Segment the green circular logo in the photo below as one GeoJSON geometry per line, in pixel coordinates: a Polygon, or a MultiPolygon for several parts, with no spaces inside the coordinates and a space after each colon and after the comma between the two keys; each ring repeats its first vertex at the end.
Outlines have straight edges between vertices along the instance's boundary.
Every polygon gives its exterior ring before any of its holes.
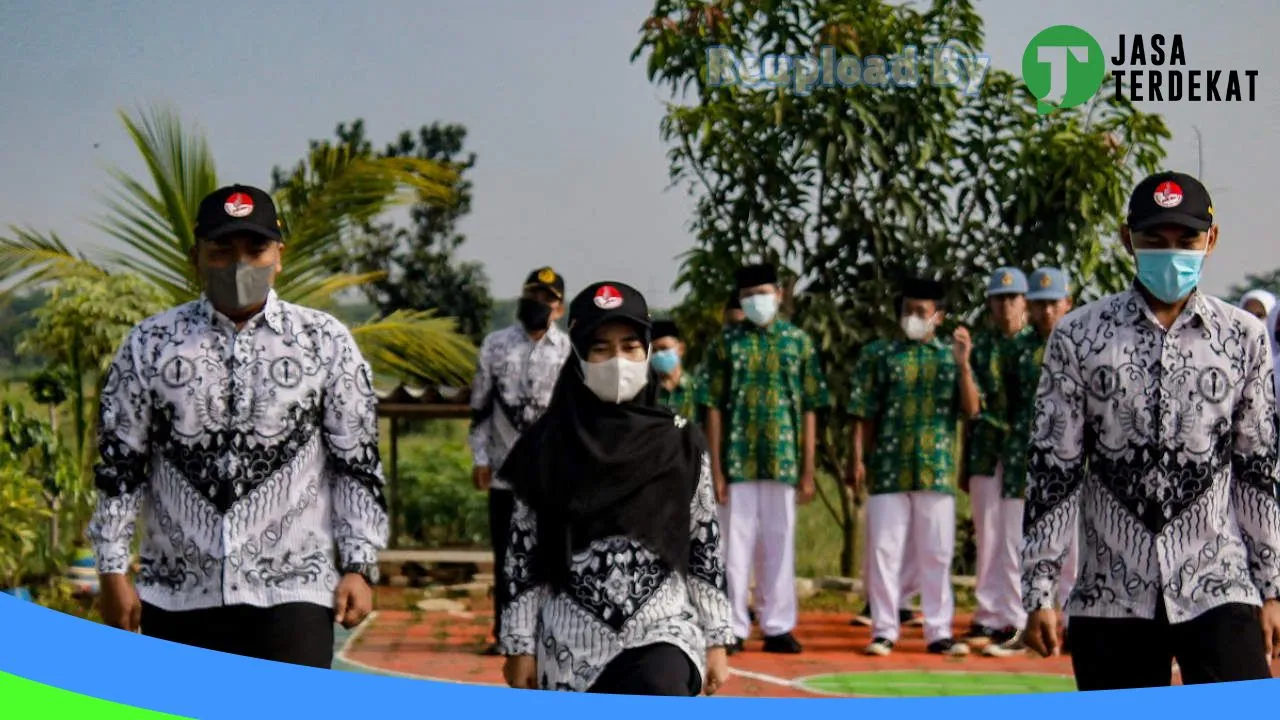
{"type": "Polygon", "coordinates": [[[1096,94],[1101,87],[1106,73],[1106,59],[1099,43],[1085,30],[1071,25],[1058,25],[1043,30],[1030,41],[1023,55],[1022,68],[1023,79],[1031,93],[1039,100],[1038,109],[1042,114],[1058,109],[1072,108],[1085,103],[1096,94]]]}

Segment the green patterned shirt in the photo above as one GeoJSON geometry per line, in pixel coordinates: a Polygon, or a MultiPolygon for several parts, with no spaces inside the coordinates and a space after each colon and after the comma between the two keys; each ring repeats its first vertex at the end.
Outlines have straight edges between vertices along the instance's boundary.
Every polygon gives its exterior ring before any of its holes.
{"type": "Polygon", "coordinates": [[[1035,412],[1035,401],[1046,342],[1035,329],[1017,337],[1003,363],[1005,379],[1007,403],[1006,417],[1010,429],[1002,456],[1003,468],[1002,497],[1010,499],[1024,499],[1027,483],[1027,455],[1035,412]]]}
{"type": "Polygon", "coordinates": [[[672,390],[668,390],[664,387],[660,387],[658,394],[660,403],[669,408],[679,415],[693,421],[699,425],[703,424],[702,414],[697,403],[697,391],[699,384],[699,379],[697,375],[687,370],[682,370],[680,379],[672,390]]]}
{"type": "Polygon", "coordinates": [[[779,319],[764,329],[747,323],[730,328],[709,349],[705,365],[706,375],[699,392],[699,405],[720,409],[726,429],[727,443],[722,444],[722,462],[728,482],[773,480],[794,486],[799,482],[804,414],[829,406],[829,393],[816,349],[808,335],[789,322],[779,319]]]}
{"type": "Polygon", "coordinates": [[[965,440],[966,450],[966,471],[968,476],[994,476],[1003,451],[1007,432],[1007,405],[1004,387],[1003,368],[1004,356],[1008,355],[1018,338],[1032,330],[1025,328],[1010,339],[997,331],[988,330],[975,334],[971,362],[975,381],[984,399],[984,409],[978,418],[969,424],[965,440]]]}
{"type": "Polygon", "coordinates": [[[928,342],[913,342],[905,340],[877,340],[864,347],[854,371],[848,411],[852,416],[875,423],[874,444],[867,462],[869,493],[874,494],[926,491],[953,494],[957,485],[963,422],[959,389],[959,370],[950,347],[935,339],[928,342]]]}

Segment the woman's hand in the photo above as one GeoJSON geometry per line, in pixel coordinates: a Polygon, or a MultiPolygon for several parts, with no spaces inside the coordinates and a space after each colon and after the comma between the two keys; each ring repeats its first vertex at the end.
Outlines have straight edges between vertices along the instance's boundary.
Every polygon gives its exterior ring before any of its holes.
{"type": "Polygon", "coordinates": [[[707,671],[704,683],[704,694],[708,696],[714,695],[729,680],[729,668],[727,660],[727,653],[724,647],[708,648],[706,661],[707,671]]]}
{"type": "Polygon", "coordinates": [[[537,665],[536,658],[531,655],[516,655],[507,657],[503,668],[504,679],[511,688],[537,690],[537,665]]]}

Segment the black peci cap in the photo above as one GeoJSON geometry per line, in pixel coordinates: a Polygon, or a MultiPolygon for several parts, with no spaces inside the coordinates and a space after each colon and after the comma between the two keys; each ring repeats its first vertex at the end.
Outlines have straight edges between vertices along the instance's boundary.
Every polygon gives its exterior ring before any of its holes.
{"type": "Polygon", "coordinates": [[[670,337],[679,340],[680,336],[677,324],[673,321],[669,320],[660,320],[654,322],[652,326],[652,340],[656,341],[661,338],[670,337]]]}
{"type": "Polygon", "coordinates": [[[550,267],[542,267],[530,273],[525,282],[524,289],[545,289],[553,293],[557,299],[563,300],[565,288],[564,278],[550,267]]]}
{"type": "Polygon", "coordinates": [[[1161,225],[1172,225],[1184,227],[1200,232],[1207,230],[1214,224],[1214,211],[1212,201],[1206,188],[1195,178],[1184,173],[1174,172],[1161,172],[1148,177],[1138,184],[1129,200],[1127,223],[1131,229],[1140,231],[1161,225]]]}
{"type": "Polygon", "coordinates": [[[631,323],[644,330],[646,337],[653,326],[646,300],[637,290],[625,284],[616,282],[599,282],[590,285],[578,294],[571,302],[569,308],[569,332],[576,344],[605,322],[620,320],[631,323]]]}
{"type": "Polygon", "coordinates": [[[735,273],[736,286],[739,291],[748,288],[769,285],[777,285],[779,281],[777,269],[774,265],[766,263],[744,266],[735,273]]]}
{"type": "Polygon", "coordinates": [[[282,240],[281,226],[273,200],[268,193],[258,188],[244,185],[234,185],[221,188],[208,195],[202,200],[198,209],[194,234],[198,239],[215,240],[233,232],[246,232],[275,240],[282,240]]]}
{"type": "Polygon", "coordinates": [[[945,297],[946,287],[944,283],[923,277],[906,277],[901,284],[901,295],[906,298],[940,301],[945,297]]]}

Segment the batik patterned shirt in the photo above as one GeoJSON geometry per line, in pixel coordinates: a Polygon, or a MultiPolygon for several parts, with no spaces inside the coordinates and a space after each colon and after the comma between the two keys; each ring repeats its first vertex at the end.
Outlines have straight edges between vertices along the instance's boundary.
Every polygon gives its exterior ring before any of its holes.
{"type": "Polygon", "coordinates": [[[902,340],[879,340],[869,343],[863,350],[854,370],[848,412],[854,417],[874,423],[875,433],[867,464],[869,492],[875,494],[924,491],[954,493],[957,483],[962,420],[959,391],[959,370],[951,348],[936,339],[925,342],[902,340]]]}
{"type": "Polygon", "coordinates": [[[701,409],[697,403],[698,377],[688,371],[683,371],[674,388],[667,390],[664,385],[659,391],[659,402],[677,414],[701,425],[703,421],[701,409]]]}
{"type": "Polygon", "coordinates": [[[1038,388],[1028,456],[1029,474],[1023,552],[1023,603],[1028,612],[1052,607],[1064,557],[1079,526],[1079,575],[1065,607],[1070,616],[1153,619],[1161,599],[1171,623],[1185,622],[1227,602],[1260,605],[1264,599],[1280,599],[1280,506],[1277,502],[1277,422],[1272,360],[1263,326],[1243,310],[1196,291],[1168,331],[1161,326],[1138,290],[1132,289],[1078,308],[1061,320],[1048,340],[1038,388]]]}
{"type": "Polygon", "coordinates": [[[471,394],[472,419],[469,440],[475,467],[491,467],[491,489],[509,490],[510,486],[498,476],[502,464],[521,433],[533,424],[546,411],[564,363],[572,352],[568,335],[553,324],[539,341],[535,342],[521,325],[516,324],[490,334],[482,342],[471,394]]]}
{"type": "Polygon", "coordinates": [[[1045,340],[1033,329],[1021,335],[1010,347],[1004,359],[1005,393],[1007,399],[1006,422],[1009,430],[1005,435],[1005,445],[1001,457],[1003,463],[1002,484],[1002,497],[1008,499],[1025,499],[1027,476],[1027,452],[1035,416],[1035,401],[1045,349],[1045,340]]]}
{"type": "Polygon", "coordinates": [[[830,399],[819,356],[809,336],[791,323],[778,319],[764,329],[745,322],[730,328],[709,349],[706,365],[706,379],[700,395],[700,405],[720,409],[727,432],[727,445],[722,448],[722,463],[728,483],[771,479],[794,487],[799,481],[804,414],[828,407],[830,399]]]}
{"type": "Polygon", "coordinates": [[[100,404],[100,464],[96,465],[97,506],[88,529],[100,573],[126,574],[138,519],[143,520],[137,590],[142,601],[172,611],[241,604],[260,606],[305,602],[332,607],[340,569],[350,564],[374,564],[387,539],[387,517],[377,435],[376,402],[370,370],[347,328],[328,314],[280,301],[272,291],[263,310],[239,330],[203,298],[144,320],[130,332],[107,371],[100,404]]]}
{"type": "Polygon", "coordinates": [[[966,471],[969,476],[993,477],[1005,448],[1005,440],[1008,432],[1006,415],[1008,404],[1005,392],[1003,368],[1004,358],[1010,351],[1016,340],[1031,330],[1025,328],[1011,339],[998,332],[988,330],[975,335],[971,358],[974,379],[984,399],[983,412],[967,426],[965,439],[966,471]]]}
{"type": "Polygon", "coordinates": [[[591,688],[607,665],[623,651],[658,643],[670,643],[683,650],[705,678],[707,647],[725,647],[734,642],[721,549],[721,533],[717,518],[709,456],[704,454],[697,487],[691,501],[690,551],[687,577],[672,571],[650,547],[623,535],[597,540],[571,556],[568,591],[555,593],[543,578],[537,558],[537,518],[535,512],[517,496],[507,557],[500,581],[507,583],[510,600],[503,611],[500,648],[505,655],[531,655],[537,658],[538,685],[541,689],[584,692],[591,688]]]}

